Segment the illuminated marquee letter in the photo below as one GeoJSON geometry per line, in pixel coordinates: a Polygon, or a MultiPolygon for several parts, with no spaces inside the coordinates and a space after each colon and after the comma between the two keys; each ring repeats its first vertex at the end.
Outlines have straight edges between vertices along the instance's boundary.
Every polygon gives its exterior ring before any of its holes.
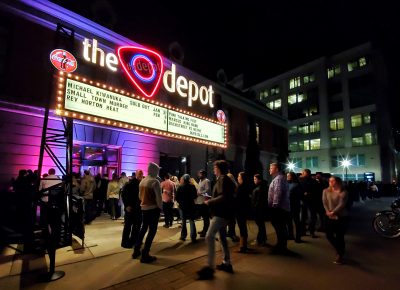
{"type": "Polygon", "coordinates": [[[179,76],[177,79],[176,87],[178,94],[182,97],[187,97],[187,93],[185,91],[187,91],[188,87],[188,84],[186,78],[182,76],[179,76]],[[182,91],[183,88],[184,91],[182,91]]]}
{"type": "Polygon", "coordinates": [[[100,66],[104,67],[105,55],[105,54],[103,50],[97,47],[97,40],[95,39],[93,39],[92,50],[92,63],[96,64],[97,60],[97,50],[100,54],[100,66]]]}
{"type": "Polygon", "coordinates": [[[205,86],[201,86],[200,88],[199,97],[200,95],[200,100],[201,104],[206,105],[208,104],[209,100],[208,91],[206,87],[205,86]]]}
{"type": "Polygon", "coordinates": [[[188,106],[190,107],[192,106],[192,102],[197,100],[198,99],[199,91],[197,84],[193,81],[189,80],[188,98],[188,106]]]}
{"type": "Polygon", "coordinates": [[[214,108],[213,99],[213,94],[214,92],[211,85],[210,84],[208,92],[209,98],[209,106],[212,108],[214,108]]]}
{"type": "Polygon", "coordinates": [[[167,91],[172,93],[175,92],[175,86],[176,70],[176,66],[173,64],[172,63],[171,71],[169,70],[165,71],[163,78],[163,82],[164,86],[167,91]],[[168,84],[168,79],[170,75],[170,84],[168,84]]]}

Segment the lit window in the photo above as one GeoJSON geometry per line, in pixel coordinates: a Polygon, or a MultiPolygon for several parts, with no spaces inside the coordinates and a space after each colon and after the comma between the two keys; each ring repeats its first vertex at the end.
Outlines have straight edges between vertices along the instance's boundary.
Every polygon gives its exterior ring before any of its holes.
{"type": "Polygon", "coordinates": [[[341,72],[340,66],[338,65],[336,65],[336,66],[328,68],[327,71],[328,79],[333,78],[335,76],[339,75],[341,72]]]}
{"type": "Polygon", "coordinates": [[[351,121],[352,127],[358,127],[362,125],[362,116],[360,113],[359,115],[355,115],[351,116],[351,121]]]}
{"type": "Polygon", "coordinates": [[[306,100],[307,100],[307,95],[301,92],[293,94],[292,94],[288,96],[288,103],[289,105],[293,105],[293,104],[302,102],[306,100]]]}
{"type": "Polygon", "coordinates": [[[365,166],[365,155],[363,154],[358,154],[354,155],[351,155],[349,156],[351,161],[352,166],[357,167],[361,166],[365,166]]]}
{"type": "Polygon", "coordinates": [[[367,61],[365,57],[361,57],[359,60],[359,65],[360,67],[365,66],[367,65],[367,61]]]}
{"type": "Polygon", "coordinates": [[[289,129],[289,135],[293,135],[297,133],[297,126],[291,126],[289,129]]]}
{"type": "Polygon", "coordinates": [[[293,95],[289,95],[288,98],[288,104],[291,105],[297,103],[297,98],[296,94],[291,94],[293,95]]]}
{"type": "Polygon", "coordinates": [[[278,99],[274,101],[274,109],[279,109],[281,106],[281,99],[278,99]]]}
{"type": "Polygon", "coordinates": [[[296,77],[291,79],[290,78],[289,84],[289,88],[292,89],[300,86],[301,85],[300,82],[300,77],[296,77]]]}
{"type": "Polygon", "coordinates": [[[374,134],[370,133],[365,133],[364,136],[364,141],[365,145],[371,145],[375,144],[375,140],[374,136],[375,138],[374,134]]]}
{"type": "Polygon", "coordinates": [[[303,143],[303,147],[304,145],[303,150],[306,151],[310,150],[310,144],[309,140],[304,140],[303,143]]]}
{"type": "Polygon", "coordinates": [[[352,61],[354,62],[349,62],[347,65],[348,71],[350,72],[357,68],[358,66],[358,62],[356,61],[352,61]]]}
{"type": "Polygon", "coordinates": [[[368,113],[364,114],[363,115],[363,123],[366,124],[370,124],[371,122],[371,115],[368,113]]]}
{"type": "Polygon", "coordinates": [[[365,161],[365,155],[363,154],[358,154],[357,157],[357,165],[360,166],[365,166],[366,162],[365,161]]]}
{"type": "Polygon", "coordinates": [[[315,76],[314,74],[310,74],[303,77],[303,83],[306,84],[310,83],[315,81],[315,76]]]}
{"type": "Polygon", "coordinates": [[[312,122],[310,125],[309,129],[310,133],[312,133],[319,132],[320,130],[320,123],[319,121],[314,121],[316,122],[312,122]]]}
{"type": "Polygon", "coordinates": [[[334,167],[339,167],[340,165],[340,160],[338,156],[331,156],[331,166],[334,167]]]}
{"type": "Polygon", "coordinates": [[[269,109],[273,110],[274,108],[274,103],[272,100],[270,103],[269,101],[266,105],[269,109]]]}
{"type": "Polygon", "coordinates": [[[266,91],[261,91],[259,95],[259,100],[263,102],[265,102],[268,96],[268,91],[264,90],[266,91]]]}
{"type": "Polygon", "coordinates": [[[353,137],[352,140],[352,145],[355,146],[361,146],[365,145],[363,143],[363,137],[353,137]]]}
{"type": "Polygon", "coordinates": [[[260,143],[260,127],[258,123],[255,123],[256,135],[256,140],[259,145],[260,143]]]}
{"type": "Polygon", "coordinates": [[[297,142],[293,142],[289,143],[289,149],[291,152],[295,152],[298,151],[299,147],[298,149],[298,145],[297,142]]]}
{"type": "Polygon", "coordinates": [[[279,93],[279,86],[274,86],[276,87],[271,88],[270,93],[271,91],[271,96],[276,95],[280,94],[279,93]]]}
{"type": "Polygon", "coordinates": [[[331,119],[330,122],[330,130],[334,131],[339,130],[345,129],[344,128],[344,119],[342,118],[339,118],[335,119],[331,119]]]}
{"type": "Polygon", "coordinates": [[[307,95],[306,95],[302,93],[298,93],[297,96],[297,102],[299,103],[304,101],[307,100],[307,95]]]}
{"type": "Polygon", "coordinates": [[[312,139],[311,141],[310,139],[311,149],[312,150],[319,150],[320,148],[320,139],[312,139]]]}
{"type": "Polygon", "coordinates": [[[309,168],[313,168],[318,167],[318,157],[306,157],[306,167],[309,168]]]}
{"type": "Polygon", "coordinates": [[[299,133],[303,134],[307,134],[309,133],[309,129],[308,124],[301,124],[303,125],[299,125],[299,129],[298,127],[299,133]]]}
{"type": "Polygon", "coordinates": [[[312,107],[304,109],[303,112],[303,114],[307,117],[311,116],[318,115],[318,110],[316,106],[312,106],[312,107]]]}
{"type": "Polygon", "coordinates": [[[339,148],[344,146],[343,137],[332,137],[331,140],[331,147],[335,148],[339,148]]]}

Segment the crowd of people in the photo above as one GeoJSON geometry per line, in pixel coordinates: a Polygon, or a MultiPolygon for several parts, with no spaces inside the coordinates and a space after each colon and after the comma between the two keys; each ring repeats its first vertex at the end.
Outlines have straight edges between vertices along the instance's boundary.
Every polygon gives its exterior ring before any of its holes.
{"type": "MultiPolygon", "coordinates": [[[[167,173],[160,179],[159,174],[160,167],[151,161],[148,166],[148,175],[144,177],[143,170],[136,170],[129,179],[124,172],[120,176],[113,174],[111,180],[99,174],[94,177],[85,169],[83,176],[75,173],[72,179],[72,194],[83,197],[85,208],[84,222],[89,225],[101,213],[108,213],[113,220],[124,217],[124,226],[121,243],[121,247],[133,249],[132,258],[140,258],[141,263],[150,263],[156,260],[155,256],[150,255],[151,246],[156,233],[161,214],[163,212],[165,229],[172,227],[175,220],[180,220],[181,233],[179,239],[183,242],[189,236],[192,243],[196,243],[199,237],[205,239],[208,249],[208,265],[198,272],[200,279],[212,279],[215,269],[233,273],[227,237],[235,242],[239,241],[239,254],[254,251],[249,247],[247,221],[253,219],[257,227],[256,246],[263,247],[268,246],[266,221],[270,221],[275,231],[277,242],[271,253],[288,254],[288,240],[292,240],[296,243],[303,243],[302,237],[308,234],[313,238],[317,238],[317,231],[325,233],[335,252],[334,264],[342,264],[345,251],[344,237],[349,220],[348,212],[353,200],[379,197],[379,189],[375,184],[357,183],[349,183],[345,186],[339,177],[323,175],[319,173],[312,175],[310,169],[304,169],[300,175],[293,172],[283,173],[277,163],[270,164],[269,171],[271,178],[269,183],[259,174],[251,176],[242,171],[235,177],[230,173],[227,161],[215,161],[213,172],[216,180],[210,181],[205,170],[200,170],[195,178],[185,173],[180,179],[167,173]],[[223,252],[223,262],[215,266],[215,240],[220,241],[223,252]],[[195,219],[201,219],[202,229],[197,233],[195,219]],[[236,236],[236,223],[239,229],[240,238],[236,236]],[[189,234],[187,227],[189,221],[189,234]]],[[[14,192],[35,192],[36,187],[42,191],[61,182],[53,168],[41,180],[32,172],[21,170],[13,185],[14,192]]],[[[46,202],[46,196],[41,201],[46,202]]]]}

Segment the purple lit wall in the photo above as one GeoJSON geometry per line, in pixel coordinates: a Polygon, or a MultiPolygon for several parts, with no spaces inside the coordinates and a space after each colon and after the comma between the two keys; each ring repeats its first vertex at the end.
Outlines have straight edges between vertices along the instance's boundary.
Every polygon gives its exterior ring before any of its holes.
{"type": "MultiPolygon", "coordinates": [[[[20,109],[18,110],[7,108],[2,104],[0,104],[0,136],[2,136],[0,143],[0,161],[2,165],[0,168],[0,184],[5,185],[10,182],[11,178],[16,177],[20,169],[29,169],[33,170],[37,169],[39,156],[43,121],[43,110],[38,108],[28,108],[19,105],[20,109]]],[[[134,171],[141,168],[147,175],[147,165],[150,161],[155,162],[159,162],[159,148],[158,143],[162,140],[149,136],[99,127],[93,124],[76,122],[74,125],[74,141],[79,141],[91,144],[120,146],[122,152],[121,171],[125,172],[129,175],[134,171]]],[[[52,160],[46,154],[44,160],[42,173],[46,173],[51,168],[56,168],[52,160]]],[[[49,127],[62,129],[62,122],[56,118],[49,119],[49,127]]],[[[62,149],[54,149],[55,154],[60,158],[61,162],[65,164],[65,151],[62,149]]],[[[56,174],[61,174],[58,170],[56,174]]]]}

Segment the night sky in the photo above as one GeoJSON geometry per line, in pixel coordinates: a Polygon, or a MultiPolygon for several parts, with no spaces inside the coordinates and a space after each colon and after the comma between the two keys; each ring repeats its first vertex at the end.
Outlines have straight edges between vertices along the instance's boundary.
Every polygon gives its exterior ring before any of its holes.
{"type": "MultiPolygon", "coordinates": [[[[230,79],[239,74],[244,72],[246,85],[252,85],[325,55],[332,55],[371,40],[385,47],[389,54],[391,71],[396,75],[399,61],[398,57],[400,38],[400,19],[394,6],[395,1],[362,1],[356,0],[314,1],[225,1],[130,1],[114,0],[80,1],[54,0],[58,4],[98,22],[137,42],[155,49],[168,56],[170,43],[176,41],[183,47],[185,54],[183,65],[215,81],[217,71],[222,68],[230,79]]],[[[392,101],[399,105],[398,98],[392,97],[392,101]]]]}

